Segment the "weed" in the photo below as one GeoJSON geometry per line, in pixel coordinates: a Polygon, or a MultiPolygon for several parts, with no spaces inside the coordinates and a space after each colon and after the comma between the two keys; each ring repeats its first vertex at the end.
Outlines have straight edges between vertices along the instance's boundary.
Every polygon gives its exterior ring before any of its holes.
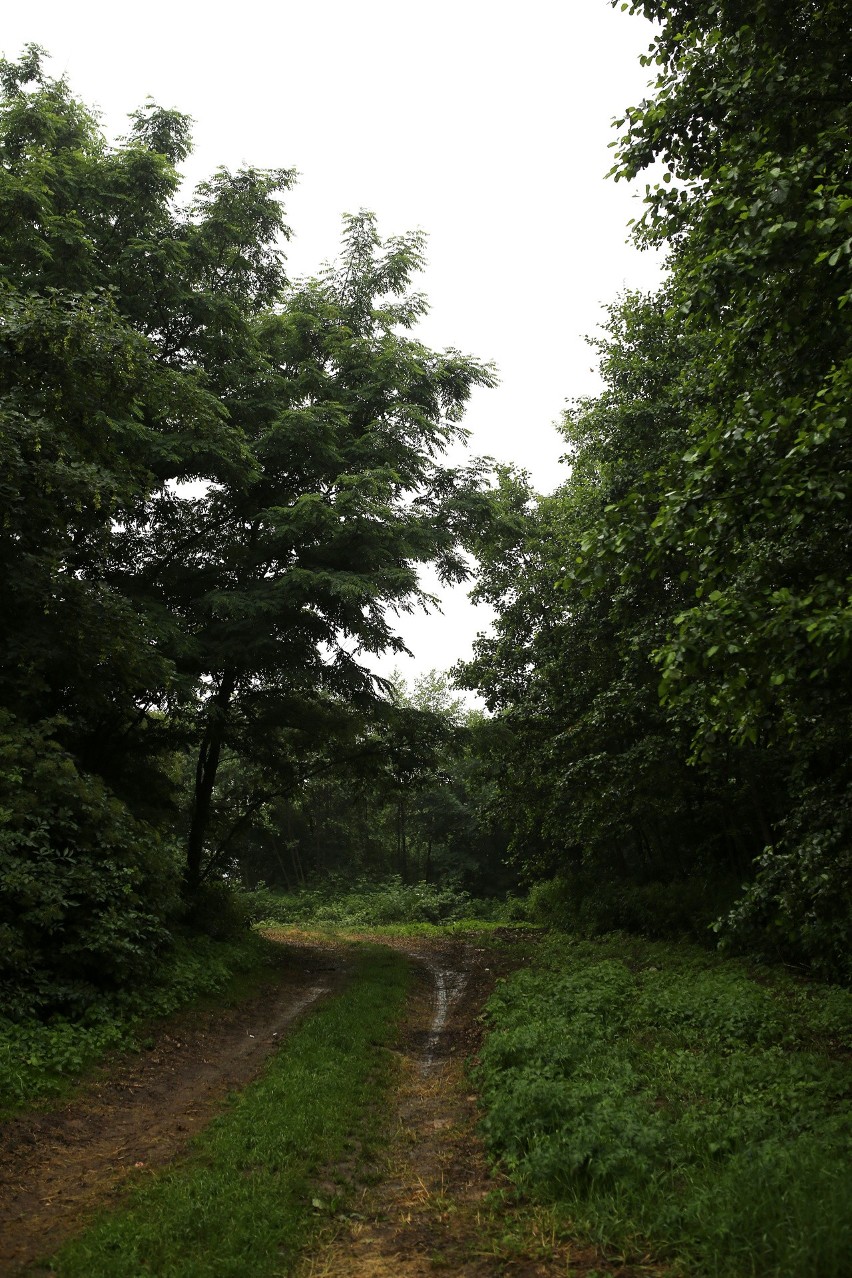
{"type": "Polygon", "coordinates": [[[640,1252],[646,1243],[686,1264],[693,1275],[842,1278],[852,1251],[852,1182],[848,1164],[850,1068],[836,1048],[848,1043],[852,1024],[852,994],[763,970],[758,981],[744,966],[691,947],[655,944],[624,937],[581,942],[562,936],[541,944],[535,969],[521,971],[499,986],[489,1004],[490,1032],[478,1074],[487,1113],[482,1125],[492,1153],[526,1191],[554,1208],[556,1218],[571,1218],[593,1242],[640,1252]]]}

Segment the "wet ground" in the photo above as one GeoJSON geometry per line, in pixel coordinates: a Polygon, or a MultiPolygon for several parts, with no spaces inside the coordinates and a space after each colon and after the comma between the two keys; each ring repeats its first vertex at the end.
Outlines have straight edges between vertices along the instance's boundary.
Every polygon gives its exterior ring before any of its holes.
{"type": "Polygon", "coordinates": [[[354,1213],[330,1229],[327,1241],[303,1259],[297,1278],[428,1278],[440,1272],[460,1278],[593,1278],[652,1278],[660,1272],[654,1265],[625,1265],[595,1249],[557,1237],[546,1214],[518,1201],[508,1181],[490,1170],[476,1129],[480,1115],[469,1073],[485,1032],[482,1009],[497,980],[527,960],[531,939],[507,929],[498,948],[480,941],[382,939],[408,955],[415,966],[415,984],[398,1044],[400,1075],[390,1142],[378,1184],[362,1191],[354,1213]]]}
{"type": "MultiPolygon", "coordinates": [[[[659,1272],[652,1266],[629,1267],[556,1237],[544,1214],[518,1203],[506,1181],[490,1172],[475,1128],[479,1117],[468,1068],[485,1034],[481,1010],[497,979],[526,960],[532,939],[508,929],[492,943],[476,939],[363,937],[403,951],[412,963],[415,981],[394,1050],[399,1062],[399,1087],[389,1104],[389,1143],[374,1185],[360,1188],[354,1210],[328,1226],[322,1243],[301,1264],[298,1278],[422,1278],[440,1271],[466,1278],[488,1278],[492,1275],[633,1278],[659,1272]]],[[[163,1165],[179,1156],[193,1135],[221,1109],[229,1093],[250,1083],[301,1013],[346,982],[349,966],[345,943],[292,930],[276,929],[268,934],[282,945],[279,971],[264,987],[236,1004],[174,1017],[157,1031],[147,1051],[106,1065],[73,1099],[55,1109],[16,1118],[0,1126],[0,1276],[40,1273],[32,1265],[82,1229],[97,1209],[116,1203],[143,1169],[163,1165]]],[[[337,1168],[325,1171],[330,1194],[337,1168]]]]}
{"type": "Polygon", "coordinates": [[[95,1211],[115,1200],[140,1170],[166,1164],[180,1154],[193,1135],[221,1110],[228,1094],[252,1081],[300,1013],[346,979],[347,963],[343,950],[292,945],[282,949],[279,968],[255,993],[232,1006],[215,1005],[202,1011],[177,1015],[159,1027],[147,1050],[105,1065],[74,1098],[54,1109],[34,1112],[0,1123],[0,1275],[7,1278],[57,1249],[68,1237],[81,1230],[95,1211]]]}

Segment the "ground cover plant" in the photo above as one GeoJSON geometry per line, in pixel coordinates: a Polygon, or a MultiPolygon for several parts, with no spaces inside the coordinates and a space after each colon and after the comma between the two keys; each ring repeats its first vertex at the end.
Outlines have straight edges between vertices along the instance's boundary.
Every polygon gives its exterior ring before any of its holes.
{"type": "Polygon", "coordinates": [[[414,924],[446,924],[469,920],[507,922],[523,917],[523,903],[516,898],[479,900],[455,884],[406,883],[397,875],[379,881],[363,878],[352,881],[329,876],[296,892],[286,893],[259,889],[245,895],[252,913],[262,921],[348,928],[414,924]]]}
{"type": "Polygon", "coordinates": [[[344,1206],[348,1187],[343,1177],[332,1193],[317,1181],[323,1169],[351,1150],[353,1163],[368,1158],[379,1133],[378,1103],[389,1081],[394,1057],[384,1049],[403,1005],[408,982],[406,961],[387,950],[364,946],[358,957],[355,978],[344,994],[329,1001],[306,1018],[256,1082],[234,1099],[233,1105],[196,1140],[189,1159],[141,1183],[127,1209],[107,1216],[54,1257],[51,1270],[68,1278],[115,1278],[154,1274],[159,1278],[239,1278],[289,1272],[291,1263],[320,1226],[344,1206]]]}
{"type": "Polygon", "coordinates": [[[693,1278],[759,1275],[763,1278],[842,1278],[852,1251],[852,1179],[848,1157],[852,1132],[849,1113],[852,994],[841,988],[807,983],[779,970],[749,968],[686,945],[657,944],[618,935],[589,942],[554,935],[538,947],[535,967],[517,972],[497,989],[487,1008],[491,1027],[477,1075],[486,1111],[483,1127],[491,1153],[535,1200],[551,1204],[556,1218],[599,1244],[669,1257],[693,1278]]]}
{"type": "Polygon", "coordinates": [[[222,994],[235,980],[266,968],[273,953],[272,947],[259,936],[248,932],[242,937],[216,941],[203,937],[178,942],[142,982],[105,994],[76,1017],[57,1015],[46,1020],[0,1016],[0,1116],[26,1103],[62,1092],[86,1069],[112,1049],[133,1046],[143,1026],[153,1018],[166,1016],[203,996],[222,994]]]}

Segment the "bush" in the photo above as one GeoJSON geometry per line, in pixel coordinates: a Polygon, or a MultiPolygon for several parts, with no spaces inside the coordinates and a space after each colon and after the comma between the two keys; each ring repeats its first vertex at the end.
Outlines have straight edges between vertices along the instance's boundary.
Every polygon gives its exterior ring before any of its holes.
{"type": "Polygon", "coordinates": [[[757,862],[757,875],[731,911],[716,924],[724,948],[762,952],[809,966],[816,975],[828,980],[849,982],[852,978],[852,851],[848,831],[828,830],[807,837],[801,843],[766,849],[757,862]]]}
{"type": "Polygon", "coordinates": [[[588,937],[619,931],[660,939],[686,937],[708,945],[711,941],[711,928],[720,911],[728,907],[736,892],[738,882],[717,877],[711,884],[698,879],[663,882],[628,883],[618,879],[605,879],[584,870],[533,885],[528,898],[528,912],[530,920],[564,931],[588,937]]]}
{"type": "Polygon", "coordinates": [[[413,923],[442,923],[474,918],[508,921],[522,910],[520,903],[510,898],[507,902],[475,900],[464,890],[453,884],[442,885],[421,883],[406,884],[397,875],[378,882],[362,878],[354,881],[332,877],[292,894],[274,893],[262,887],[245,894],[253,918],[272,922],[329,925],[354,928],[413,923]]]}
{"type": "Polygon", "coordinates": [[[213,882],[200,885],[185,916],[185,921],[193,931],[217,940],[235,939],[246,932],[249,927],[262,916],[255,907],[251,894],[223,882],[213,882]]]}
{"type": "Polygon", "coordinates": [[[0,716],[0,995],[6,1008],[19,1015],[77,1012],[97,998],[99,990],[116,988],[146,972],[153,957],[167,945],[178,902],[174,852],[150,827],[135,818],[98,779],[83,772],[51,737],[51,724],[26,729],[7,715],[0,716]]]}

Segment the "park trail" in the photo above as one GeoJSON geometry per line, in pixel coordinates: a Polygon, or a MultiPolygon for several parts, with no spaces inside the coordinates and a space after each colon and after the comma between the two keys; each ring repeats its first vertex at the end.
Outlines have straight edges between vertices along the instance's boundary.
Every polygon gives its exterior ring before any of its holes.
{"type": "MultiPolygon", "coordinates": [[[[447,938],[352,937],[386,944],[406,954],[413,966],[412,992],[392,1050],[399,1065],[399,1086],[389,1105],[389,1141],[368,1187],[362,1185],[346,1214],[329,1220],[319,1243],[299,1265],[297,1278],[420,1278],[442,1272],[462,1278],[585,1278],[647,1278],[657,1272],[652,1266],[630,1267],[557,1237],[542,1214],[516,1201],[507,1182],[489,1171],[476,1128],[478,1113],[467,1070],[483,1036],[482,1008],[497,978],[522,963],[530,941],[509,928],[494,941],[447,938]]],[[[301,1013],[345,983],[351,967],[345,942],[284,928],[267,933],[281,945],[279,967],[262,988],[226,1007],[216,1005],[177,1015],[155,1030],[144,1051],[107,1063],[68,1101],[0,1123],[0,1276],[47,1274],[34,1265],[84,1228],[98,1210],[119,1204],[135,1178],[178,1157],[201,1128],[220,1112],[228,1095],[250,1083],[301,1013]]],[[[317,1202],[333,1201],[351,1168],[328,1168],[316,1187],[317,1202]]]]}

